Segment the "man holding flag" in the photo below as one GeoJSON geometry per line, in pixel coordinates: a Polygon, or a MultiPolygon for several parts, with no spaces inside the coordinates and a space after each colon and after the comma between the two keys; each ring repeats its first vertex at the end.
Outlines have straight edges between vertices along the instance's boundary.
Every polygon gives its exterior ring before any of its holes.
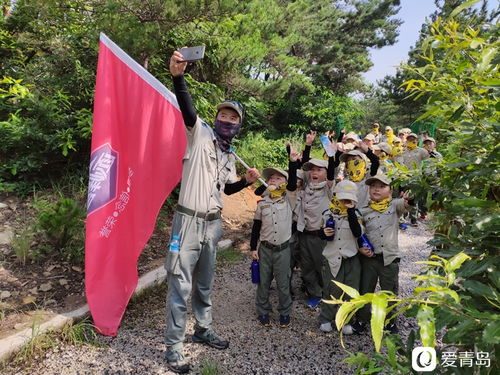
{"type": "Polygon", "coordinates": [[[222,339],[212,330],[211,295],[213,284],[217,244],[222,233],[221,211],[223,204],[221,197],[221,189],[226,194],[233,194],[256,181],[261,176],[255,168],[248,169],[245,177],[237,181],[234,158],[230,151],[231,142],[234,136],[239,133],[243,118],[243,107],[235,101],[225,101],[217,106],[217,113],[213,129],[197,116],[187,89],[184,74],[187,64],[179,52],[175,50],[170,60],[170,70],[173,77],[174,89],[185,124],[188,143],[184,158],[180,194],[172,225],[172,235],[180,240],[180,252],[169,251],[166,262],[168,275],[167,314],[167,325],[165,340],[167,348],[166,357],[168,368],[176,373],[187,373],[191,367],[185,360],[182,351],[186,325],[187,301],[192,289],[192,310],[196,320],[195,331],[192,337],[193,342],[206,344],[217,349],[226,349],[229,345],[229,341],[222,339]]]}

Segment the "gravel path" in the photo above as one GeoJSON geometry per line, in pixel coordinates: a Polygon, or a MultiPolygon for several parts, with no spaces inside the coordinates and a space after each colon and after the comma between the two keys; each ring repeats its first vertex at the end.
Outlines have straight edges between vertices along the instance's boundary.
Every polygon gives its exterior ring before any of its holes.
{"type": "MultiPolygon", "coordinates": [[[[352,372],[342,360],[348,355],[341,346],[338,333],[323,334],[316,324],[318,311],[305,307],[302,295],[298,295],[293,308],[291,328],[281,329],[275,325],[268,329],[257,325],[254,306],[255,286],[249,281],[249,259],[240,263],[222,268],[217,272],[214,290],[214,327],[217,332],[232,342],[228,350],[220,351],[205,346],[192,343],[189,336],[185,345],[185,352],[194,367],[193,373],[200,373],[200,363],[217,363],[220,374],[351,374],[352,372]]],[[[57,347],[47,352],[28,369],[4,368],[6,374],[169,374],[163,359],[164,349],[163,334],[165,326],[164,309],[165,291],[159,292],[133,305],[126,314],[118,336],[114,338],[101,337],[102,347],[84,346],[67,346],[57,347]]],[[[403,254],[400,272],[400,295],[410,295],[415,287],[410,275],[419,272],[420,266],[412,262],[426,259],[429,252],[426,243],[431,237],[420,223],[418,228],[410,228],[405,232],[400,232],[400,244],[403,254]]],[[[344,341],[347,350],[354,352],[360,351],[371,352],[372,346],[369,335],[359,336],[345,336],[344,341]]],[[[415,322],[401,319],[400,324],[403,333],[415,322]]],[[[187,333],[192,333],[193,319],[190,315],[187,333]]],[[[273,306],[277,307],[277,295],[272,290],[273,306]]],[[[275,322],[279,315],[275,312],[272,316],[275,322]]],[[[299,277],[296,273],[293,280],[298,281],[299,277]]]]}

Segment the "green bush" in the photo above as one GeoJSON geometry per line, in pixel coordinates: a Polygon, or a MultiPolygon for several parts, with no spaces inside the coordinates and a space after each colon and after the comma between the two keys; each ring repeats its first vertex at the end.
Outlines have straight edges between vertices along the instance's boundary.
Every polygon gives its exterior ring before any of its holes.
{"type": "MultiPolygon", "coordinates": [[[[287,139],[267,139],[263,133],[250,133],[243,139],[239,139],[235,141],[235,153],[247,163],[250,167],[254,167],[261,171],[267,167],[275,167],[283,169],[288,169],[288,156],[285,145],[287,139]]],[[[241,164],[237,162],[237,170],[240,175],[245,175],[245,169],[241,164]]]]}
{"type": "Polygon", "coordinates": [[[49,248],[46,248],[47,252],[58,252],[67,259],[78,263],[82,262],[84,258],[84,245],[83,241],[84,235],[84,223],[85,213],[82,207],[78,203],[71,199],[64,198],[55,204],[52,204],[39,215],[39,226],[44,232],[49,242],[49,248]]]}

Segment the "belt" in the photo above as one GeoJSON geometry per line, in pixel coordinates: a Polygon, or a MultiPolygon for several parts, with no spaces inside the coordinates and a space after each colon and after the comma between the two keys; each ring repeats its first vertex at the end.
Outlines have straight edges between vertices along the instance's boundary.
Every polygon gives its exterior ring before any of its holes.
{"type": "Polygon", "coordinates": [[[310,235],[321,236],[321,230],[314,230],[312,231],[306,230],[305,229],[301,232],[304,234],[310,235]]]}
{"type": "Polygon", "coordinates": [[[279,245],[274,245],[267,241],[261,241],[261,244],[267,248],[268,248],[275,251],[280,251],[288,247],[289,245],[289,240],[288,240],[283,243],[279,245]]]}
{"type": "Polygon", "coordinates": [[[214,212],[198,212],[185,207],[180,205],[177,205],[176,210],[178,212],[204,219],[204,220],[209,221],[216,220],[221,218],[221,213],[220,211],[214,212]]]}

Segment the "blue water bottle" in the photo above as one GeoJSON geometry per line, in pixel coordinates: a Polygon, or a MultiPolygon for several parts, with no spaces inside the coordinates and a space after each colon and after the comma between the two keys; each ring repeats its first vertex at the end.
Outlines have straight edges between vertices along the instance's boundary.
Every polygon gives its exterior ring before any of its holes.
{"type": "MultiPolygon", "coordinates": [[[[335,229],[335,221],[331,215],[327,220],[325,224],[325,227],[333,229],[335,229]]],[[[329,241],[333,241],[335,234],[334,234],[330,236],[326,236],[326,240],[329,241]]]]}
{"type": "Polygon", "coordinates": [[[257,284],[259,284],[260,283],[260,279],[259,262],[255,260],[253,260],[251,266],[251,271],[252,283],[257,284]]]}
{"type": "Polygon", "coordinates": [[[327,136],[323,134],[322,134],[320,138],[322,145],[325,150],[327,155],[330,157],[334,156],[335,154],[331,146],[331,142],[327,136]]]}
{"type": "Polygon", "coordinates": [[[169,247],[169,251],[171,252],[178,253],[180,250],[180,236],[178,235],[173,235],[169,247]]]}
{"type": "Polygon", "coordinates": [[[366,235],[362,234],[360,238],[361,240],[361,247],[364,247],[369,248],[372,254],[374,253],[374,248],[373,246],[368,239],[366,235]]]}

